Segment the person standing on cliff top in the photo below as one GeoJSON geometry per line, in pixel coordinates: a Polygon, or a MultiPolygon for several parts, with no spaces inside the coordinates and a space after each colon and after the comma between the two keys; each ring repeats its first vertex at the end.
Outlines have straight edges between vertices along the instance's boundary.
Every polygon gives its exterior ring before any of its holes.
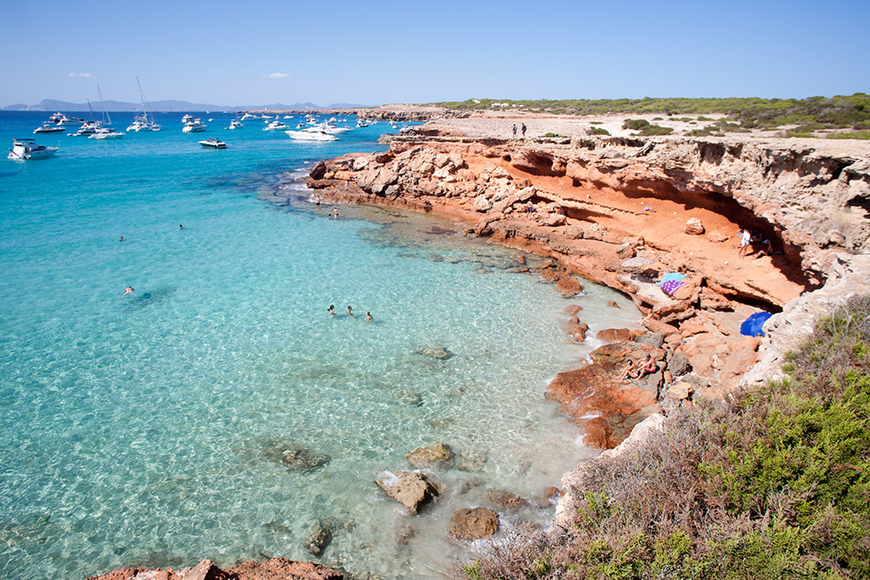
{"type": "Polygon", "coordinates": [[[513,130],[513,138],[516,138],[517,134],[517,127],[515,123],[513,126],[512,132],[513,130]]]}
{"type": "Polygon", "coordinates": [[[521,129],[522,137],[525,138],[526,131],[527,129],[525,124],[524,123],[521,125],[521,129]]]}

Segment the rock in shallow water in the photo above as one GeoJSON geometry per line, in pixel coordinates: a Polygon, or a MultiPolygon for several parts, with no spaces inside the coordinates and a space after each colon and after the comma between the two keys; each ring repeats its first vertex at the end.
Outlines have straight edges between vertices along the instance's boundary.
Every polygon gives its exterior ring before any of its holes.
{"type": "Polygon", "coordinates": [[[414,472],[404,471],[397,473],[384,471],[379,474],[376,483],[393,499],[402,503],[409,515],[415,515],[426,504],[438,497],[440,493],[424,474],[414,472]]]}
{"type": "Polygon", "coordinates": [[[329,455],[318,453],[308,449],[300,447],[294,447],[284,451],[282,455],[282,463],[291,471],[300,471],[307,472],[315,470],[322,467],[330,462],[331,458],[329,455]]]}
{"type": "Polygon", "coordinates": [[[438,345],[424,345],[417,349],[417,354],[440,360],[446,360],[454,356],[445,347],[438,345]]]}
{"type": "Polygon", "coordinates": [[[462,509],[455,513],[453,517],[448,531],[450,535],[457,539],[469,541],[491,537],[498,529],[499,525],[498,514],[493,510],[483,507],[479,507],[471,509],[462,509]]]}
{"type": "Polygon", "coordinates": [[[450,447],[441,443],[437,443],[429,447],[415,449],[405,456],[408,461],[415,469],[446,469],[453,465],[454,454],[450,447]]]}
{"type": "Polygon", "coordinates": [[[304,544],[309,553],[317,557],[321,556],[331,541],[333,536],[333,531],[327,522],[319,521],[313,526],[309,535],[304,544]]]}

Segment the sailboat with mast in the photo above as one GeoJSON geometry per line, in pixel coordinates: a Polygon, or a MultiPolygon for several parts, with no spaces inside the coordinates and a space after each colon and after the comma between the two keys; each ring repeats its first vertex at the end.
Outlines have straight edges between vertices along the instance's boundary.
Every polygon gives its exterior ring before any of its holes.
{"type": "Polygon", "coordinates": [[[110,116],[105,107],[98,84],[97,86],[100,99],[103,117],[103,120],[100,127],[94,133],[89,135],[88,138],[101,140],[106,139],[117,139],[123,137],[125,133],[115,131],[112,126],[112,122],[110,116]]]}
{"type": "Polygon", "coordinates": [[[136,115],[132,124],[127,127],[127,131],[161,131],[161,126],[154,121],[154,118],[143,92],[138,77],[136,78],[142,104],[142,111],[140,115],[136,115]]]}

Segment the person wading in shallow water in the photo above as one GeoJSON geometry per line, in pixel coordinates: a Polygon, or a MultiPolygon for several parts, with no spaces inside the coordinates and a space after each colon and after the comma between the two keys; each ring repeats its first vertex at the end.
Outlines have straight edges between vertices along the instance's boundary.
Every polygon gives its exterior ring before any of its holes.
{"type": "Polygon", "coordinates": [[[330,305],[328,309],[328,313],[333,316],[335,316],[334,307],[334,305],[330,305]]]}

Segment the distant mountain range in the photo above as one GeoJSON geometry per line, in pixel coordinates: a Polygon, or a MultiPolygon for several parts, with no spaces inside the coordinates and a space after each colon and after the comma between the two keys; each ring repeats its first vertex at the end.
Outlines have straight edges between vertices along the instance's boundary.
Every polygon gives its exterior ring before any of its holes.
{"type": "MultiPolygon", "coordinates": [[[[310,102],[287,105],[278,103],[274,104],[251,106],[235,106],[231,107],[172,100],[152,101],[148,103],[153,112],[219,111],[228,112],[250,110],[313,110],[343,108],[369,108],[363,105],[338,103],[323,107],[310,102]]],[[[16,104],[5,107],[0,110],[13,111],[43,111],[47,112],[62,111],[88,111],[89,107],[87,103],[74,103],[56,100],[44,99],[39,104],[33,105],[16,104]]],[[[141,109],[141,104],[108,100],[102,102],[108,112],[135,111],[141,109]]],[[[100,102],[91,102],[90,106],[95,111],[101,110],[100,102]]]]}

